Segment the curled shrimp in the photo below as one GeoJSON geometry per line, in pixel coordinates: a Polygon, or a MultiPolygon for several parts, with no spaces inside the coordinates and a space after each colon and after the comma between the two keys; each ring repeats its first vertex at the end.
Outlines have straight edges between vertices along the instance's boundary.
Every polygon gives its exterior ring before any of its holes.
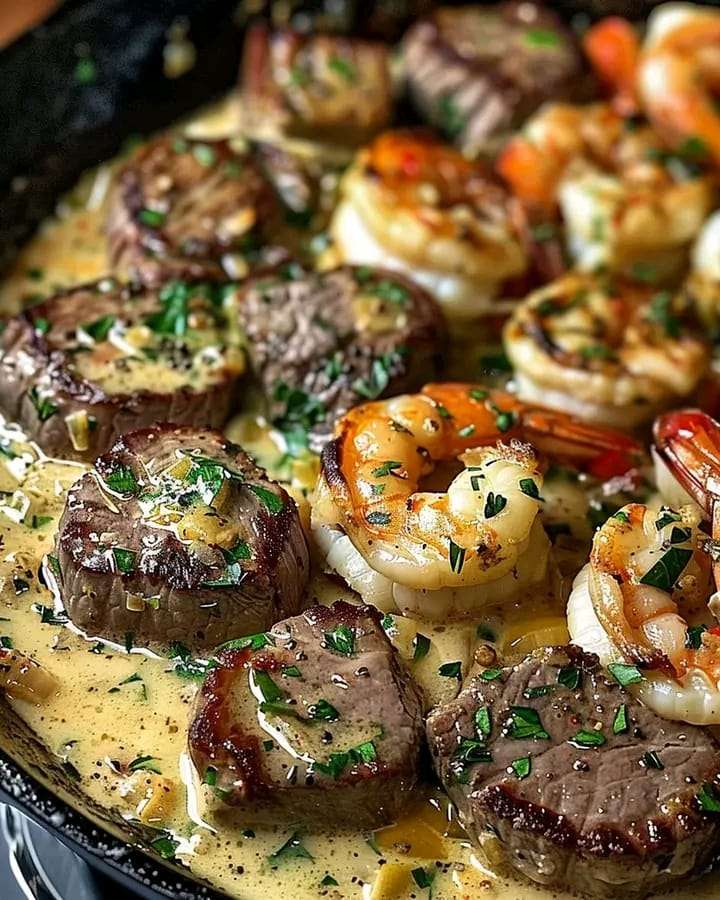
{"type": "Polygon", "coordinates": [[[527,402],[542,402],[589,421],[614,427],[632,428],[653,419],[657,413],[693,393],[710,365],[710,345],[690,330],[683,296],[612,278],[573,272],[536,291],[518,306],[504,328],[504,347],[514,369],[518,395],[527,402]]]}
{"type": "Polygon", "coordinates": [[[720,163],[720,116],[716,101],[720,93],[720,11],[713,8],[684,3],[680,4],[668,3],[655,10],[649,18],[647,32],[638,64],[638,91],[644,111],[655,127],[675,146],[691,143],[701,152],[710,156],[716,164],[720,163]]]}
{"type": "Polygon", "coordinates": [[[422,392],[367,404],[350,411],[337,425],[335,439],[324,449],[313,511],[313,528],[329,562],[367,600],[388,609],[396,604],[404,613],[437,619],[468,617],[484,604],[509,599],[544,578],[549,546],[538,515],[541,506],[542,468],[535,449],[604,477],[627,471],[639,458],[641,448],[627,435],[582,424],[565,415],[526,405],[510,394],[461,383],[427,385],[422,392]],[[422,490],[423,484],[443,464],[454,476],[446,490],[422,490]]]}
{"type": "Polygon", "coordinates": [[[578,268],[591,272],[601,267],[633,276],[641,265],[646,271],[652,267],[654,281],[666,280],[683,266],[688,248],[713,205],[713,188],[709,177],[669,155],[658,135],[649,126],[640,124],[628,130],[626,121],[609,104],[582,105],[554,104],[545,105],[506,146],[498,159],[497,168],[518,199],[532,208],[541,208],[551,217],[559,207],[564,223],[568,252],[578,268]]]}
{"type": "Polygon", "coordinates": [[[577,578],[568,604],[568,623],[572,640],[598,654],[604,663],[618,663],[638,667],[634,687],[643,701],[661,716],[697,724],[720,724],[720,629],[711,616],[718,610],[713,590],[720,573],[714,550],[720,529],[720,426],[707,415],[698,411],[680,411],[661,416],[655,423],[655,452],[693,502],[679,508],[630,504],[614,515],[595,534],[590,562],[577,578]],[[712,538],[700,527],[703,519],[711,521],[712,538]]]}
{"type": "Polygon", "coordinates": [[[334,215],[330,229],[336,251],[345,263],[377,265],[406,272],[436,296],[450,319],[468,319],[497,312],[492,302],[502,282],[525,271],[526,256],[512,223],[506,191],[480,163],[467,160],[458,151],[422,132],[394,131],[383,134],[360,152],[341,183],[342,199],[334,215]]]}

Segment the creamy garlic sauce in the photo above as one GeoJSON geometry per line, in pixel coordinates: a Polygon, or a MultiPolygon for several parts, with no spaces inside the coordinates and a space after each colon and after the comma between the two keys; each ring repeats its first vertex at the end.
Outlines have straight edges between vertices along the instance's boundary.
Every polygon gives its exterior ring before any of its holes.
{"type": "MultiPolygon", "coordinates": [[[[373,834],[300,832],[299,838],[308,855],[270,859],[295,832],[291,824],[281,822],[273,828],[229,827],[218,811],[201,809],[185,748],[189,709],[199,681],[180,676],[163,646],[150,653],[117,647],[89,635],[87,639],[55,620],[53,595],[37,578],[43,557],[51,551],[67,488],[86,470],[81,464],[44,459],[15,432],[0,429],[0,445],[11,450],[0,458],[0,642],[34,659],[52,679],[50,696],[35,703],[8,695],[11,705],[96,804],[157,829],[159,848],[174,847],[175,856],[192,874],[234,897],[307,899],[319,896],[393,900],[430,895],[413,880],[413,869],[434,873],[432,896],[436,899],[486,896],[503,900],[547,900],[551,893],[502,875],[494,867],[499,855],[492,839],[480,850],[469,847],[440,792],[429,785],[421,788],[400,822],[373,834]]],[[[480,624],[441,626],[395,617],[387,623],[389,635],[423,687],[429,706],[456,695],[458,680],[438,675],[442,662],[461,661],[463,675],[472,669],[476,646],[491,638],[502,653],[521,655],[536,647],[568,639],[560,592],[549,588],[546,593],[488,612],[480,624]],[[432,639],[426,658],[412,662],[413,639],[418,631],[432,639]]],[[[101,225],[110,166],[103,166],[85,179],[22,252],[10,277],[0,288],[0,310],[12,314],[36,295],[107,274],[101,225]]],[[[307,486],[313,482],[318,463],[313,459],[287,461],[281,437],[268,429],[249,403],[247,410],[232,421],[227,430],[273,472],[289,482],[307,523],[307,486]]],[[[193,132],[219,135],[236,121],[237,107],[228,102],[192,123],[193,132]]],[[[354,596],[324,576],[317,564],[308,600],[324,603],[354,596]]],[[[717,896],[717,879],[707,878],[674,896],[699,898],[717,896]]]]}

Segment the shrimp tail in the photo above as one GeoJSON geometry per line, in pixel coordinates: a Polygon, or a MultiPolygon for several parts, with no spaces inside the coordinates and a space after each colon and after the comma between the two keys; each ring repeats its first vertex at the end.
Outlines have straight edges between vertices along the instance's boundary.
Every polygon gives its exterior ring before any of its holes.
{"type": "Polygon", "coordinates": [[[523,136],[516,136],[509,141],[501,152],[496,163],[496,171],[509,185],[516,197],[533,207],[550,212],[554,209],[557,183],[562,171],[562,166],[523,136]]]}
{"type": "Polygon", "coordinates": [[[610,90],[613,107],[620,115],[625,117],[637,114],[639,110],[637,94],[637,76],[640,48],[638,37],[631,23],[623,18],[614,16],[603,19],[588,30],[583,40],[583,48],[600,80],[610,90]]]}
{"type": "Polygon", "coordinates": [[[708,414],[696,409],[669,412],[657,418],[654,425],[654,439],[657,452],[677,479],[710,518],[713,512],[720,499],[720,424],[708,414]]]}

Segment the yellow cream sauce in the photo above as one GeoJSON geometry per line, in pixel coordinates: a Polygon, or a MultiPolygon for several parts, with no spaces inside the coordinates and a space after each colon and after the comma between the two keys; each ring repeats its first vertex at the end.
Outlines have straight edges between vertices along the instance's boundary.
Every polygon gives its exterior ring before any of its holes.
{"type": "MultiPolygon", "coordinates": [[[[506,900],[540,900],[550,893],[496,870],[497,848],[490,842],[480,850],[469,846],[438,790],[424,785],[400,822],[373,834],[301,832],[301,842],[312,858],[294,858],[273,867],[269,858],[295,831],[291,823],[280,822],[274,828],[229,827],[215,810],[201,808],[185,750],[188,716],[197,682],[180,678],[159,646],[156,653],[122,648],[74,633],[71,627],[41,621],[43,606],[49,616],[54,596],[37,578],[43,555],[52,551],[55,530],[67,489],[85,469],[79,464],[45,459],[11,432],[16,459],[0,459],[0,638],[38,663],[50,679],[48,696],[32,702],[10,687],[7,700],[47,748],[74,773],[84,794],[101,807],[173,836],[176,859],[195,876],[236,898],[360,898],[382,900],[429,897],[429,890],[418,887],[411,872],[422,868],[434,874],[432,893],[434,899],[484,897],[506,900]],[[142,757],[150,757],[153,770],[128,771],[128,765],[142,757]]],[[[25,249],[0,292],[0,311],[13,313],[36,295],[107,274],[101,224],[110,166],[105,166],[85,178],[25,249]]],[[[476,625],[438,626],[396,618],[391,632],[393,641],[423,687],[429,706],[455,695],[458,682],[437,675],[442,662],[461,660],[464,674],[472,668],[477,641],[476,625]],[[418,630],[431,638],[431,650],[423,660],[412,663],[412,639],[418,630]]],[[[555,590],[487,614],[482,624],[493,632],[500,651],[516,654],[567,638],[562,605],[555,590]]],[[[307,521],[306,486],[312,483],[315,467],[313,460],[286,462],[281,441],[250,411],[235,418],[227,431],[289,483],[307,521]]],[[[238,114],[232,102],[228,103],[191,124],[194,132],[221,134],[238,114]]],[[[310,587],[310,601],[327,602],[353,596],[323,575],[318,565],[310,587]]],[[[717,879],[710,877],[675,895],[698,898],[717,896],[717,879]]]]}

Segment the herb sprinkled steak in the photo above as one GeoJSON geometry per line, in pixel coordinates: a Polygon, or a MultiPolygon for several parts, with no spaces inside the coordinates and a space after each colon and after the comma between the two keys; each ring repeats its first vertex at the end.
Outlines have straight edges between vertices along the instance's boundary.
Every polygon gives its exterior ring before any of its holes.
{"type": "Polygon", "coordinates": [[[714,787],[720,772],[720,748],[708,730],[662,719],[635,700],[622,686],[641,676],[632,666],[615,667],[614,676],[600,667],[597,658],[571,646],[534,653],[513,668],[491,669],[475,676],[456,699],[432,712],[427,722],[427,733],[436,771],[457,808],[467,832],[477,843],[494,834],[508,862],[531,879],[549,886],[609,896],[645,895],[679,880],[700,874],[717,848],[720,818],[706,813],[720,811],[720,798],[714,787]]]}
{"type": "Polygon", "coordinates": [[[232,306],[234,286],[171,282],[159,291],[121,286],[109,279],[67,290],[11,319],[0,338],[0,411],[16,423],[48,454],[90,460],[105,452],[123,432],[163,421],[216,427],[225,424],[244,361],[228,306],[232,306]]]}
{"type": "Polygon", "coordinates": [[[494,6],[469,5],[458,8],[441,7],[411,27],[404,40],[405,70],[411,97],[425,118],[470,156],[488,148],[491,142],[520,124],[547,99],[569,99],[576,95],[583,81],[580,55],[572,35],[553,11],[538,3],[510,0],[494,6]]]}
{"type": "Polygon", "coordinates": [[[244,148],[237,150],[229,140],[201,141],[177,135],[164,135],[141,146],[116,176],[106,225],[111,263],[118,272],[151,286],[157,286],[170,279],[223,281],[229,278],[242,278],[252,271],[269,268],[286,260],[289,254],[281,247],[264,246],[264,240],[278,213],[275,195],[251,153],[244,148]]]}
{"type": "Polygon", "coordinates": [[[290,135],[345,144],[359,143],[390,124],[393,111],[393,89],[390,66],[390,49],[386,44],[353,37],[325,34],[305,34],[288,28],[272,31],[262,24],[250,28],[244,49],[242,87],[246,126],[251,133],[264,135],[280,132],[290,135]]]}
{"type": "Polygon", "coordinates": [[[208,647],[237,636],[269,627],[273,622],[300,609],[309,571],[308,551],[295,504],[281,487],[270,480],[239,447],[227,441],[220,432],[163,425],[126,434],[70,490],[58,529],[55,572],[63,602],[72,621],[87,634],[123,642],[129,634],[134,644],[178,641],[190,647],[208,647]]]}
{"type": "Polygon", "coordinates": [[[269,633],[256,634],[222,648],[199,693],[189,733],[190,754],[204,786],[205,800],[219,810],[236,807],[242,820],[301,822],[320,827],[369,828],[394,821],[417,781],[422,733],[422,703],[419,690],[410,678],[382,628],[379,613],[373,607],[352,605],[339,601],[330,607],[318,606],[274,626],[269,633]]]}
{"type": "Polygon", "coordinates": [[[335,420],[356,404],[415,389],[437,373],[445,342],[445,326],[436,302],[422,289],[396,273],[365,266],[344,267],[321,273],[294,272],[294,277],[283,275],[257,279],[243,288],[239,303],[241,322],[248,340],[251,364],[269,400],[271,420],[294,442],[309,443],[313,449],[320,449],[331,436],[335,420]]]}

